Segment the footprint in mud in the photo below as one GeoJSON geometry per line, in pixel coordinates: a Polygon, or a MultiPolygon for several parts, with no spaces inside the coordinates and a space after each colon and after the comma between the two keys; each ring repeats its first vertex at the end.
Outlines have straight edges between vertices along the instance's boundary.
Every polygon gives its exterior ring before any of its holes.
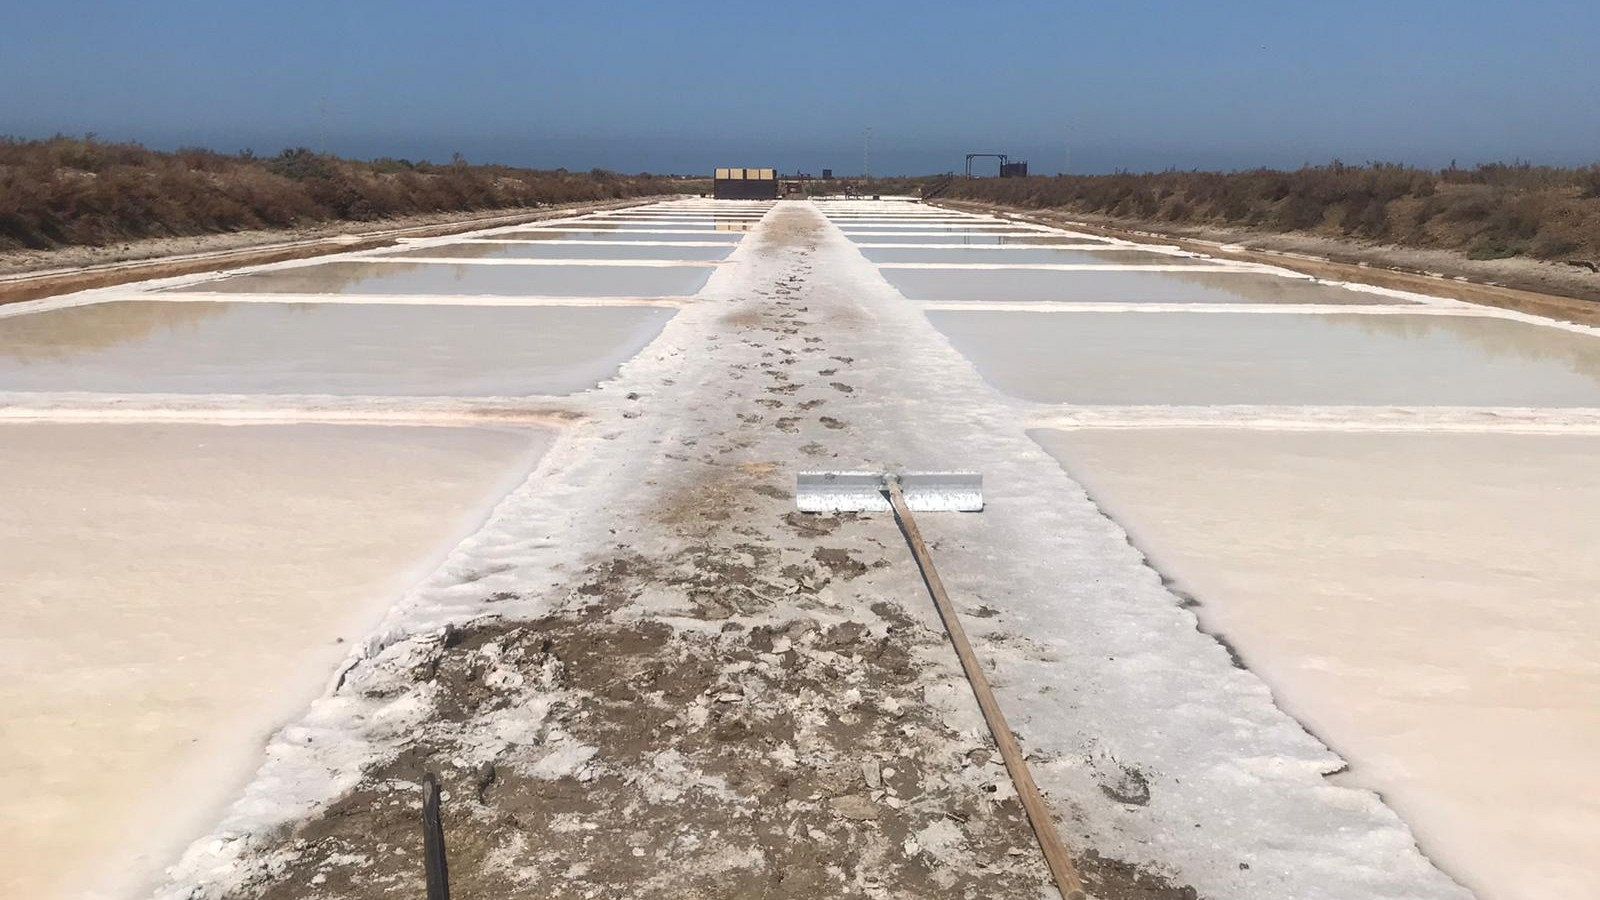
{"type": "Polygon", "coordinates": [[[783,517],[783,521],[794,530],[804,535],[813,536],[821,536],[833,533],[843,521],[842,517],[835,515],[830,516],[796,512],[791,511],[783,517]]]}
{"type": "Polygon", "coordinates": [[[822,416],[819,420],[822,425],[831,430],[839,430],[848,427],[847,423],[829,416],[822,416]]]}
{"type": "Polygon", "coordinates": [[[812,552],[812,558],[835,576],[845,580],[852,579],[866,573],[869,566],[852,557],[848,550],[839,548],[818,548],[812,552]]]}
{"type": "Polygon", "coordinates": [[[822,399],[813,399],[797,404],[799,409],[808,411],[817,407],[825,404],[826,401],[822,399]]]}
{"type": "Polygon", "coordinates": [[[778,429],[783,432],[793,434],[799,431],[798,425],[799,419],[795,417],[784,417],[778,419],[775,424],[778,429]]]}
{"type": "Polygon", "coordinates": [[[837,373],[837,368],[819,369],[817,375],[824,377],[831,377],[837,373]]]}
{"type": "Polygon", "coordinates": [[[758,405],[771,409],[778,409],[784,406],[783,401],[772,398],[762,398],[755,401],[758,405]]]}
{"type": "Polygon", "coordinates": [[[801,452],[810,456],[821,456],[827,453],[826,449],[822,444],[815,442],[811,442],[804,445],[800,448],[801,452]]]}
{"type": "Polygon", "coordinates": [[[829,386],[843,393],[853,393],[854,389],[851,385],[839,382],[831,382],[829,386]]]}

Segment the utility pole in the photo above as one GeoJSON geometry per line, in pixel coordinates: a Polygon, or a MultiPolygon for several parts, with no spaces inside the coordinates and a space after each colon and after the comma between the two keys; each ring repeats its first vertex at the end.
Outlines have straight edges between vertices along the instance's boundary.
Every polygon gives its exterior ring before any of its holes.
{"type": "Polygon", "coordinates": [[[870,161],[870,146],[873,130],[871,126],[868,126],[865,131],[863,147],[863,177],[867,179],[871,178],[870,161]]]}

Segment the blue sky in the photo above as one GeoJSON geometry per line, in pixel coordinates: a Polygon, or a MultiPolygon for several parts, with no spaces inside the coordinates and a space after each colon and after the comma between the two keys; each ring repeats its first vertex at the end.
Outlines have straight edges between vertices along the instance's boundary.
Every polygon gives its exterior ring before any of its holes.
{"type": "Polygon", "coordinates": [[[0,131],[22,137],[86,132],[163,147],[191,144],[266,152],[300,144],[351,155],[446,159],[457,150],[476,162],[702,173],[719,164],[859,172],[868,128],[870,167],[876,175],[958,170],[967,151],[998,150],[1029,159],[1035,172],[1243,167],[1376,159],[1433,165],[1519,158],[1566,165],[1600,161],[1600,2],[1574,2],[1121,2],[804,3],[564,2],[119,2],[0,0],[0,131]]]}

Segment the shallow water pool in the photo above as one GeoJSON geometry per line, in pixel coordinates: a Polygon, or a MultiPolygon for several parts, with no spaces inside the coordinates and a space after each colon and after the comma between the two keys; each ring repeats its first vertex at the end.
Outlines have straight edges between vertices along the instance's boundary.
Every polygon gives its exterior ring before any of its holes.
{"type": "Polygon", "coordinates": [[[928,318],[1001,391],[1026,400],[1050,403],[1133,405],[1206,405],[1221,404],[1600,407],[1600,337],[1491,317],[1397,315],[1201,313],[1049,313],[934,310],[928,318]]]}
{"type": "Polygon", "coordinates": [[[1195,611],[1207,629],[1224,635],[1249,667],[1272,686],[1275,699],[1349,760],[1352,768],[1335,781],[1377,791],[1414,827],[1424,850],[1485,897],[1540,898],[1585,897],[1600,878],[1600,772],[1592,763],[1600,732],[1600,564],[1593,540],[1600,532],[1600,437],[1467,434],[1344,434],[1155,429],[1035,432],[1035,437],[1133,537],[1160,570],[1199,602],[1195,611]]]}
{"type": "Polygon", "coordinates": [[[737,244],[742,238],[742,233],[728,232],[695,231],[677,234],[646,231],[582,230],[575,225],[560,229],[546,230],[526,230],[476,235],[479,239],[509,241],[557,241],[570,240],[629,241],[685,241],[722,243],[731,246],[737,244]]]}
{"type": "Polygon", "coordinates": [[[483,521],[491,507],[533,467],[552,437],[546,430],[305,425],[263,426],[0,423],[0,487],[9,511],[0,518],[0,590],[8,626],[0,633],[0,752],[8,771],[0,812],[0,895],[21,899],[148,896],[140,888],[196,834],[204,832],[257,766],[268,735],[319,693],[340,662],[396,599],[483,521]]]}
{"type": "Polygon", "coordinates": [[[1385,305],[1408,304],[1407,300],[1295,278],[1249,272],[1205,272],[1183,273],[1125,271],[1062,271],[1043,269],[984,270],[888,268],[880,270],[883,276],[909,299],[926,302],[1000,301],[1011,302],[1234,303],[1385,305]]]}
{"type": "Polygon", "coordinates": [[[863,256],[875,263],[971,264],[1025,265],[1030,264],[1161,265],[1218,265],[1218,260],[1125,249],[1090,250],[1035,248],[1003,248],[871,247],[862,247],[863,256]]]}
{"type": "Polygon", "coordinates": [[[850,235],[850,240],[863,247],[878,244],[894,244],[935,245],[956,244],[982,246],[1025,245],[1063,245],[1103,244],[1110,246],[1112,242],[1097,238],[1051,233],[1035,232],[1025,235],[951,233],[870,234],[860,233],[850,235]]]}
{"type": "Polygon", "coordinates": [[[473,396],[568,394],[594,387],[650,342],[674,313],[659,307],[547,307],[310,303],[123,301],[60,309],[0,319],[0,391],[79,391],[125,393],[197,393],[473,396]]]}
{"type": "Polygon", "coordinates": [[[574,297],[672,297],[692,295],[705,285],[713,269],[701,266],[490,266],[423,263],[409,264],[346,260],[236,275],[176,288],[169,292],[276,293],[319,294],[535,296],[574,297]]]}
{"type": "Polygon", "coordinates": [[[705,247],[681,247],[648,244],[488,243],[457,243],[428,247],[418,247],[383,255],[398,257],[505,259],[641,259],[687,261],[716,261],[724,259],[732,252],[733,244],[705,247]]]}

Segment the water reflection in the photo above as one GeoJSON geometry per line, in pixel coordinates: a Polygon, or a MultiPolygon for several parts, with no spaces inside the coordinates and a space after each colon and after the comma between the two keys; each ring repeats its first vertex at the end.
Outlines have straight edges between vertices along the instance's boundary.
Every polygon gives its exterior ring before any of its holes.
{"type": "Polygon", "coordinates": [[[1232,272],[1183,272],[925,269],[884,269],[882,275],[909,299],[928,302],[976,301],[1029,302],[1213,303],[1334,304],[1382,305],[1404,304],[1408,301],[1300,279],[1264,274],[1232,272]]]}
{"type": "Polygon", "coordinates": [[[1168,266],[1215,265],[1215,260],[1123,249],[1092,250],[1033,248],[960,249],[899,247],[876,248],[868,246],[861,250],[868,260],[877,263],[974,264],[1079,264],[1168,266]]]}
{"type": "Polygon", "coordinates": [[[619,241],[708,241],[732,244],[738,243],[738,238],[725,237],[711,231],[699,233],[677,235],[644,231],[615,231],[602,229],[587,231],[574,228],[560,230],[524,230],[482,235],[483,240],[588,240],[619,241]]]}
{"type": "Polygon", "coordinates": [[[1036,233],[1031,235],[977,234],[928,234],[894,235],[859,233],[848,236],[854,243],[865,246],[876,244],[956,244],[982,246],[1014,245],[1111,244],[1108,241],[1098,238],[1036,233]]]}
{"type": "Polygon", "coordinates": [[[1057,313],[934,311],[928,317],[999,389],[1031,401],[1091,404],[1234,404],[1600,407],[1600,337],[1490,317],[1313,314],[1183,313],[1057,313]]]}
{"type": "Polygon", "coordinates": [[[1488,360],[1512,360],[1533,364],[1555,364],[1600,385],[1600,338],[1556,329],[1498,319],[1477,319],[1431,316],[1336,316],[1327,317],[1335,320],[1334,325],[1402,343],[1437,341],[1473,348],[1488,360]]]}
{"type": "Polygon", "coordinates": [[[80,354],[104,350],[126,343],[147,340],[156,334],[198,332],[202,323],[224,312],[215,304],[123,302],[65,308],[61,310],[0,318],[0,358],[21,362],[70,359],[80,354]]]}
{"type": "Polygon", "coordinates": [[[592,387],[647,344],[674,313],[668,309],[636,307],[542,307],[122,301],[42,312],[0,320],[0,391],[85,391],[127,393],[267,393],[361,395],[511,395],[568,393],[592,387]]]}
{"type": "Polygon", "coordinates": [[[709,278],[712,268],[699,266],[489,266],[465,264],[429,263],[406,264],[383,262],[340,261],[236,275],[174,289],[179,292],[294,293],[384,295],[476,295],[486,296],[659,297],[688,296],[697,292],[709,278]]]}
{"type": "Polygon", "coordinates": [[[429,247],[420,247],[382,255],[393,257],[463,258],[484,259],[615,259],[620,260],[643,259],[677,261],[716,261],[725,258],[733,248],[732,244],[709,247],[664,246],[647,243],[633,244],[460,243],[429,247]]]}

